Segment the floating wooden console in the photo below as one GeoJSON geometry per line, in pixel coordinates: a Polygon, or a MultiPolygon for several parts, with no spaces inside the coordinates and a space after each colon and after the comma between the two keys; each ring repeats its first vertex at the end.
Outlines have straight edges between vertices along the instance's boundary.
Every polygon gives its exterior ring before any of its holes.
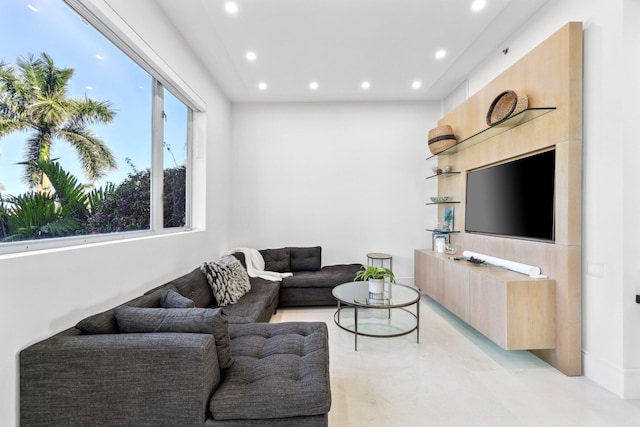
{"type": "Polygon", "coordinates": [[[534,279],[522,274],[509,271],[495,271],[486,266],[478,266],[463,260],[456,261],[449,259],[449,255],[436,253],[430,250],[415,249],[415,285],[423,292],[445,307],[461,319],[506,350],[554,349],[556,343],[555,306],[555,281],[547,279],[534,279]]]}

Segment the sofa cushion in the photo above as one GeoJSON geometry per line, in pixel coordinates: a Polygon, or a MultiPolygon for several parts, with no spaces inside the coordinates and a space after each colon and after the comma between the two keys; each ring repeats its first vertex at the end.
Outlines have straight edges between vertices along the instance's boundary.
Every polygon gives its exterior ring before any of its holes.
{"type": "Polygon", "coordinates": [[[249,278],[246,270],[243,268],[238,259],[230,255],[226,255],[213,262],[205,263],[200,267],[211,287],[215,300],[220,307],[235,303],[247,292],[251,289],[249,278]]]}
{"type": "Polygon", "coordinates": [[[259,251],[263,258],[265,262],[265,266],[264,270],[267,271],[281,272],[282,273],[291,271],[290,260],[290,250],[287,248],[281,248],[277,249],[264,249],[259,251]]]}
{"type": "Polygon", "coordinates": [[[194,270],[167,283],[167,285],[175,286],[180,294],[192,300],[195,306],[201,308],[208,307],[215,304],[214,296],[206,278],[200,268],[195,268],[194,270]]]}
{"type": "Polygon", "coordinates": [[[291,270],[292,272],[305,271],[317,271],[321,269],[321,249],[320,245],[315,247],[292,247],[288,248],[290,252],[290,258],[291,270]]]}
{"type": "Polygon", "coordinates": [[[238,303],[228,305],[224,307],[230,324],[237,323],[268,322],[273,314],[278,303],[279,298],[280,282],[267,280],[260,278],[250,278],[251,290],[241,297],[238,303]]]}
{"type": "Polygon", "coordinates": [[[282,288],[289,288],[293,287],[300,288],[331,288],[343,283],[350,282],[354,280],[355,273],[361,268],[361,264],[347,264],[343,265],[324,266],[320,271],[306,271],[298,272],[293,275],[282,280],[281,285],[282,288]]]}
{"type": "Polygon", "coordinates": [[[230,341],[228,329],[228,322],[226,314],[221,308],[213,309],[200,308],[182,309],[147,308],[120,306],[115,309],[115,318],[122,333],[176,332],[181,333],[200,333],[214,335],[219,365],[222,368],[228,368],[234,363],[230,350],[230,341]]]}
{"type": "Polygon", "coordinates": [[[210,399],[209,408],[215,420],[270,419],[327,414],[331,405],[331,395],[329,373],[329,356],[327,326],[320,322],[287,322],[283,323],[263,323],[230,325],[231,349],[235,363],[226,373],[225,378],[210,399]]]}
{"type": "MultiPolygon", "coordinates": [[[[106,311],[92,315],[82,320],[76,324],[76,328],[80,330],[82,334],[116,334],[120,332],[118,325],[114,316],[115,307],[106,311]]],[[[125,305],[139,307],[160,307],[162,298],[169,288],[164,287],[149,294],[143,295],[121,305],[125,305]]]]}
{"type": "Polygon", "coordinates": [[[195,308],[194,302],[190,299],[183,296],[176,291],[169,289],[163,296],[161,300],[161,308],[195,308]]]}

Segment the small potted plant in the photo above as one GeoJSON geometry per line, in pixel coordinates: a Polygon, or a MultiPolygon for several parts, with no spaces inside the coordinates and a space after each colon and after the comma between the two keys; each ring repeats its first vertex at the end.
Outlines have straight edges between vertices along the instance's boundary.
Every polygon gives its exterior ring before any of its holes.
{"type": "Polygon", "coordinates": [[[391,282],[395,283],[395,278],[392,271],[382,266],[377,267],[373,266],[363,266],[362,269],[357,272],[354,278],[355,281],[363,281],[368,280],[369,286],[369,292],[379,294],[384,293],[384,282],[386,278],[391,282]]]}

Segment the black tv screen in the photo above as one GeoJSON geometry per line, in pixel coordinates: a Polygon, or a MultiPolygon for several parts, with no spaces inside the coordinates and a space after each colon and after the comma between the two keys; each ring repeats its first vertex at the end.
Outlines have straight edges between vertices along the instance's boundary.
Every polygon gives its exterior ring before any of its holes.
{"type": "Polygon", "coordinates": [[[494,166],[468,172],[467,179],[465,213],[465,232],[479,233],[526,239],[554,241],[554,223],[555,213],[554,200],[555,168],[555,149],[538,154],[494,166]]]}

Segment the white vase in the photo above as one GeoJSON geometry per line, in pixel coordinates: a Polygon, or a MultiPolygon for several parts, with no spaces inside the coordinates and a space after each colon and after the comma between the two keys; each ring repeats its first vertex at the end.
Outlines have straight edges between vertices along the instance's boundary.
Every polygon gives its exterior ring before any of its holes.
{"type": "Polygon", "coordinates": [[[384,292],[384,279],[368,279],[369,287],[369,291],[370,293],[381,294],[384,292]]]}

